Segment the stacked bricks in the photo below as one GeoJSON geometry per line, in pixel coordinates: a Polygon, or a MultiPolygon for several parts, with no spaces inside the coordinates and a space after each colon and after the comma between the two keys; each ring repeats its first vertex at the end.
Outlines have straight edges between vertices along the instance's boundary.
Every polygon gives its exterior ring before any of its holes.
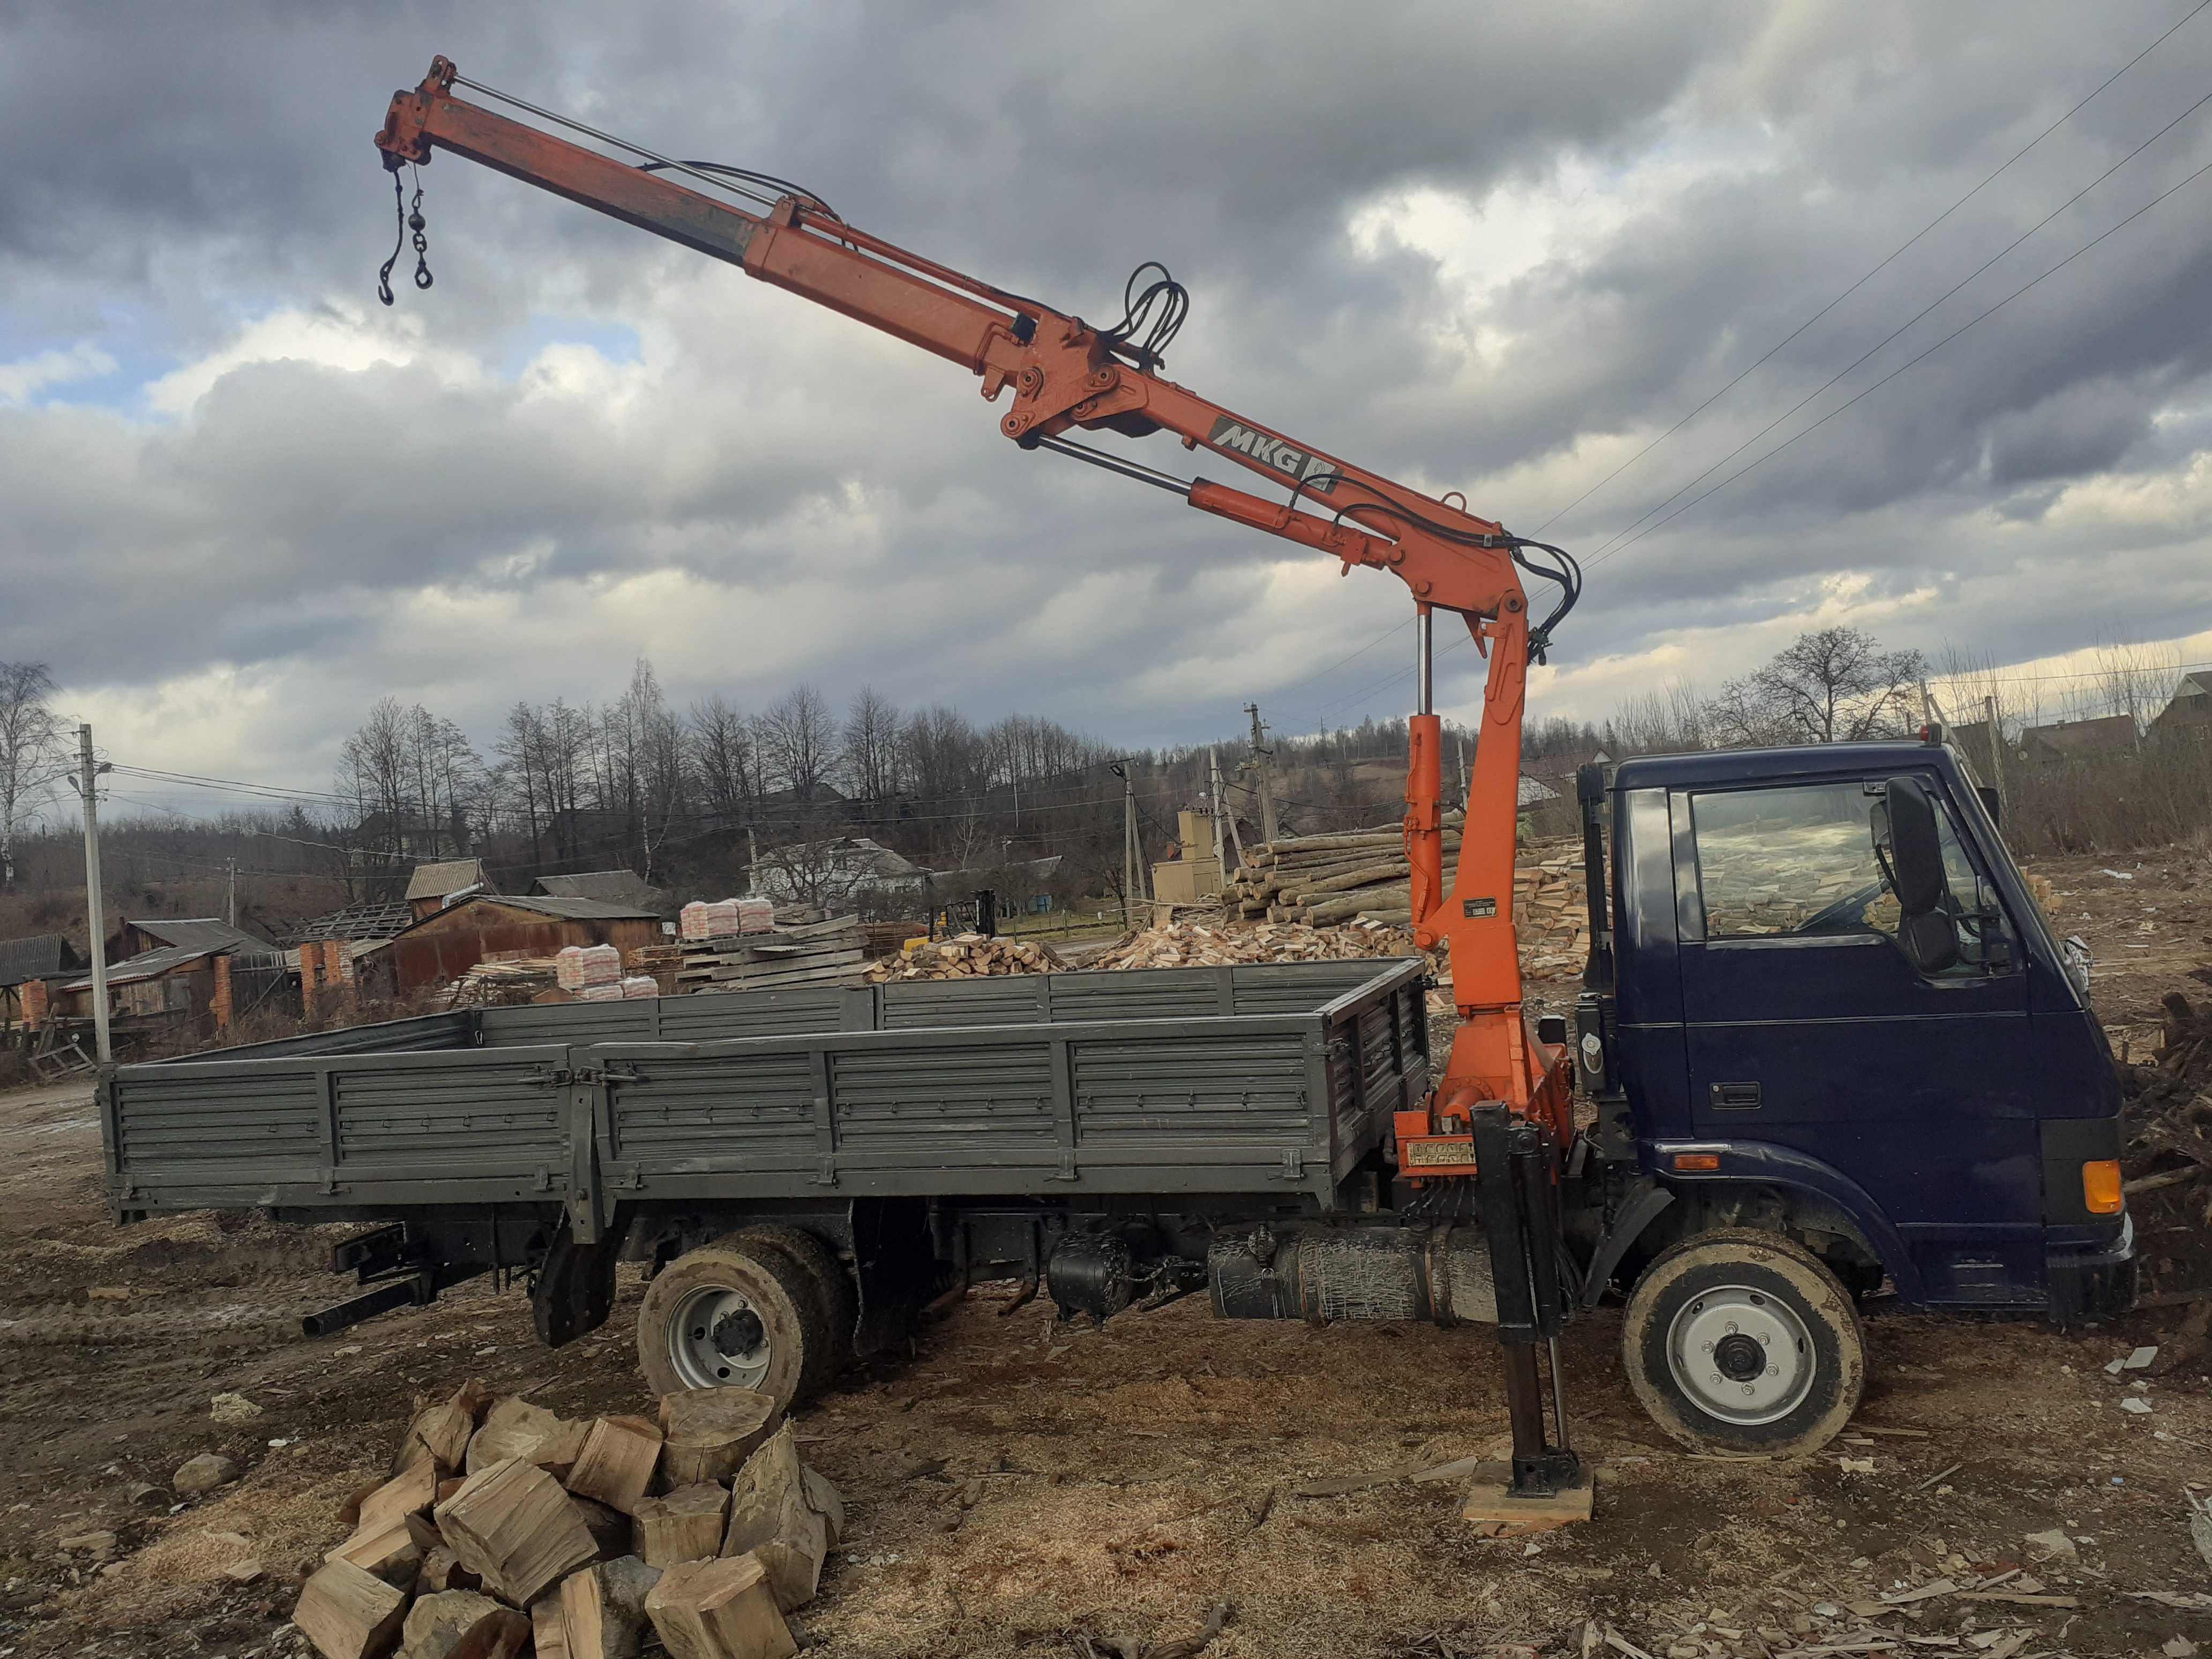
{"type": "Polygon", "coordinates": [[[23,982],[20,988],[21,1016],[25,1024],[33,1027],[42,1025],[48,1018],[50,1011],[50,998],[48,986],[42,980],[32,979],[23,982]]]}

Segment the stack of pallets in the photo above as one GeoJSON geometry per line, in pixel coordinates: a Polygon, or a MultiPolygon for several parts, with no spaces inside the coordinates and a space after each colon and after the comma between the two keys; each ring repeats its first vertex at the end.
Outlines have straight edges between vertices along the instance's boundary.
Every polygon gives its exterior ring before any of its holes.
{"type": "Polygon", "coordinates": [[[745,991],[827,984],[858,985],[862,982],[866,940],[859,919],[850,915],[764,933],[743,934],[685,942],[677,981],[679,991],[745,991]]]}

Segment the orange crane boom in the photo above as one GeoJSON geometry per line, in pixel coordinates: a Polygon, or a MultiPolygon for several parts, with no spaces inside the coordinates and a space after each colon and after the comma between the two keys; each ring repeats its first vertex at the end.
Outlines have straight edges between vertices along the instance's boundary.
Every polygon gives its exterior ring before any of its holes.
{"type": "Polygon", "coordinates": [[[426,164],[444,149],[692,248],[969,369],[988,402],[1012,394],[999,429],[1024,447],[1047,447],[1183,495],[1191,506],[1358,565],[1389,571],[1407,586],[1418,610],[1419,710],[1412,716],[1404,830],[1416,941],[1448,948],[1458,1022],[1449,1062],[1430,1102],[1397,1115],[1399,1164],[1409,1176],[1442,1177],[1473,1174],[1472,1108],[1490,1101],[1547,1124],[1557,1149],[1572,1140],[1568,1051],[1539,1041],[1524,1012],[1513,915],[1516,830],[1527,667],[1575,597],[1580,577],[1565,553],[1250,421],[1163,377],[1159,356],[1188,299],[1166,274],[1130,299],[1123,325],[1107,329],[985,283],[850,226],[807,193],[759,174],[661,157],[464,78],[442,55],[417,88],[396,93],[375,141],[388,170],[426,164]],[[1460,617],[1489,664],[1458,860],[1448,884],[1443,875],[1439,720],[1433,708],[1433,615],[1460,617]],[[1188,479],[1070,440],[1075,429],[1142,437],[1162,430],[1288,491],[1279,501],[1201,477],[1188,479]],[[644,159],[635,165],[454,94],[457,86],[644,159]],[[1533,627],[1519,573],[1525,568],[1560,584],[1562,603],[1533,627]],[[763,208],[755,213],[708,190],[744,194],[763,208]],[[1530,549],[1557,557],[1556,568],[1531,561],[1530,549]]]}

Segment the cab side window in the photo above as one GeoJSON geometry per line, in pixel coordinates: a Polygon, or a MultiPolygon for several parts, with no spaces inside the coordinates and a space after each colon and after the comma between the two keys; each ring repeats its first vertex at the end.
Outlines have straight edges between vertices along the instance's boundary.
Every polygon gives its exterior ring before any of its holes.
{"type": "Polygon", "coordinates": [[[1868,934],[1897,935],[1900,912],[1875,854],[1871,813],[1876,804],[1861,781],[1700,793],[1690,802],[1707,939],[1868,934]]]}

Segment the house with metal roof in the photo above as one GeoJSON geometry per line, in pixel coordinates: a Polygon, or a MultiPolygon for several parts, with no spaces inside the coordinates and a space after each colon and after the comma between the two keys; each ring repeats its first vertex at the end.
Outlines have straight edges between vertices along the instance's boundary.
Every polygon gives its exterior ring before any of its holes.
{"type": "Polygon", "coordinates": [[[159,949],[186,947],[225,954],[272,954],[277,948],[268,941],[219,918],[125,918],[106,942],[106,960],[116,963],[159,949]]]}
{"type": "Polygon", "coordinates": [[[2186,731],[2200,733],[2212,732],[2212,670],[2199,670],[2184,675],[2171,700],[2153,722],[2154,729],[2160,732],[2186,731]]]}
{"type": "Polygon", "coordinates": [[[480,858],[469,858],[418,865],[412,873],[404,897],[415,919],[419,921],[468,894],[496,892],[480,858]]]}
{"type": "Polygon", "coordinates": [[[665,908],[665,896],[661,890],[650,886],[635,872],[626,867],[602,871],[540,876],[533,884],[532,891],[537,896],[588,899],[604,902],[637,906],[657,911],[665,908]]]}
{"type": "Polygon", "coordinates": [[[549,957],[568,945],[612,945],[626,953],[664,940],[663,922],[655,912],[641,906],[541,895],[512,896],[479,893],[461,896],[424,915],[392,939],[353,946],[352,957],[358,981],[370,996],[406,998],[459,979],[477,963],[493,957],[549,957]]]}
{"type": "Polygon", "coordinates": [[[88,964],[60,933],[47,933],[0,940],[0,1028],[24,1022],[23,986],[33,983],[51,987],[82,972],[88,964]]]}

